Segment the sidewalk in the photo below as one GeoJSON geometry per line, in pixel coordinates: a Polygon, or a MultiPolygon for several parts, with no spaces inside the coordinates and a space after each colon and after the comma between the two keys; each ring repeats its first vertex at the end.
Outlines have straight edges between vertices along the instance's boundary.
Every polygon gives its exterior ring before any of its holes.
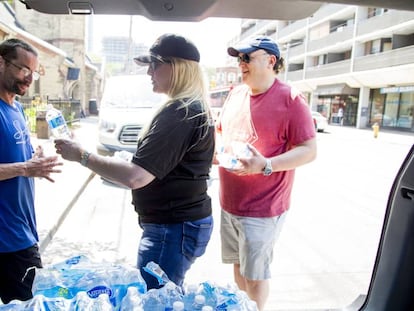
{"type": "MultiPolygon", "coordinates": [[[[35,204],[40,251],[43,252],[51,240],[65,218],[94,175],[91,171],[83,167],[78,162],[72,162],[61,159],[63,163],[61,167],[62,173],[50,176],[56,181],[52,183],[45,179],[35,178],[35,204]]],[[[82,120],[73,130],[75,136],[86,148],[90,147],[92,149],[94,145],[88,145],[88,142],[97,137],[94,133],[88,132],[92,126],[82,120]]],[[[34,134],[31,138],[32,144],[35,149],[39,144],[43,147],[46,156],[55,155],[54,138],[44,139],[40,139],[34,134]]]]}

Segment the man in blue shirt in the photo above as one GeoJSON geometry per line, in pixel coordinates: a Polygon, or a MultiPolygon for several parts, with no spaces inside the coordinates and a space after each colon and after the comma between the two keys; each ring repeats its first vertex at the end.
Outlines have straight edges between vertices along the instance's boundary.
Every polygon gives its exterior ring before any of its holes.
{"type": "Polygon", "coordinates": [[[30,140],[30,134],[26,124],[22,105],[15,99],[15,95],[24,95],[34,79],[39,79],[37,53],[30,45],[18,39],[10,39],[0,43],[0,238],[0,298],[4,304],[14,299],[25,300],[32,298],[31,289],[34,277],[34,269],[29,268],[42,267],[40,255],[37,244],[38,238],[34,205],[34,177],[42,177],[53,182],[49,174],[60,172],[55,166],[63,164],[57,160],[57,156],[45,157],[40,153],[35,153],[30,140]]]}

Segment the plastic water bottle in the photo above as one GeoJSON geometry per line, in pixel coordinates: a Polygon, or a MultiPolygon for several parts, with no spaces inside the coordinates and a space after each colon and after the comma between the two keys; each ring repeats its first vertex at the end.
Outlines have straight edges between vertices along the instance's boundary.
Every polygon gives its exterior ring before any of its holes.
{"type": "Polygon", "coordinates": [[[159,290],[157,289],[151,289],[143,295],[143,302],[144,310],[159,311],[164,311],[165,307],[161,300],[159,296],[159,290]]]}
{"type": "Polygon", "coordinates": [[[211,282],[208,281],[201,283],[201,287],[200,294],[204,295],[206,299],[206,303],[205,304],[213,307],[213,309],[215,309],[217,305],[217,301],[218,291],[217,287],[211,282]]]}
{"type": "Polygon", "coordinates": [[[142,299],[141,298],[137,287],[132,286],[128,287],[127,292],[126,294],[122,300],[121,304],[120,311],[143,311],[142,299]]]}
{"type": "Polygon", "coordinates": [[[173,307],[172,310],[175,311],[183,311],[185,310],[184,303],[181,301],[176,301],[173,303],[173,307]]]}
{"type": "Polygon", "coordinates": [[[45,303],[45,296],[43,295],[35,295],[34,297],[25,304],[25,308],[29,309],[27,310],[37,311],[41,311],[45,303]]]}
{"type": "Polygon", "coordinates": [[[43,295],[35,295],[32,299],[23,302],[15,308],[11,309],[15,311],[22,310],[40,311],[57,310],[69,310],[70,301],[62,297],[56,297],[50,298],[43,295]]]}
{"type": "Polygon", "coordinates": [[[226,288],[220,288],[219,301],[216,307],[216,310],[235,311],[257,311],[257,304],[248,297],[246,292],[237,289],[233,290],[226,288]]]}
{"type": "Polygon", "coordinates": [[[159,292],[161,299],[165,306],[165,311],[169,311],[173,310],[173,304],[178,301],[182,301],[183,297],[182,293],[181,288],[177,286],[174,282],[169,281],[169,282],[164,285],[165,286],[160,289],[159,288],[159,292]]]}
{"type": "Polygon", "coordinates": [[[45,297],[44,299],[42,308],[38,310],[46,311],[51,310],[70,310],[70,308],[71,300],[63,298],[64,297],[45,297]]]}
{"type": "Polygon", "coordinates": [[[109,299],[109,296],[106,294],[102,294],[97,297],[98,298],[93,299],[93,304],[91,309],[89,310],[92,311],[113,311],[114,309],[112,304],[109,299]]]}
{"type": "Polygon", "coordinates": [[[10,311],[23,310],[24,306],[22,301],[18,300],[13,300],[11,301],[7,304],[3,304],[0,298],[0,311],[10,311]]]}
{"type": "Polygon", "coordinates": [[[193,283],[187,286],[183,299],[185,310],[191,310],[192,306],[193,302],[194,304],[194,299],[197,293],[198,287],[198,285],[193,283]]]}
{"type": "Polygon", "coordinates": [[[257,305],[255,301],[251,300],[248,300],[246,303],[246,305],[247,311],[258,311],[257,305]]]}
{"type": "Polygon", "coordinates": [[[242,142],[238,141],[233,141],[232,140],[231,145],[233,152],[233,154],[238,158],[248,158],[252,156],[252,153],[249,148],[247,143],[242,142]]]}
{"type": "Polygon", "coordinates": [[[194,299],[194,301],[190,310],[197,311],[201,311],[204,306],[205,306],[206,300],[205,296],[198,294],[197,294],[194,299]]]}
{"type": "Polygon", "coordinates": [[[206,305],[208,306],[203,306],[201,310],[202,311],[213,311],[213,307],[206,305]]]}
{"type": "Polygon", "coordinates": [[[72,303],[71,310],[76,311],[89,310],[92,308],[92,304],[93,304],[92,300],[85,291],[80,291],[82,292],[78,292],[74,298],[72,303]]]}
{"type": "Polygon", "coordinates": [[[167,275],[161,268],[158,264],[152,261],[151,261],[147,263],[145,267],[143,267],[143,270],[155,277],[160,285],[162,285],[166,284],[170,281],[167,275]]]}
{"type": "Polygon", "coordinates": [[[46,120],[51,131],[53,136],[56,138],[63,138],[70,139],[71,137],[71,133],[67,125],[63,115],[60,110],[54,108],[52,104],[48,104],[47,107],[48,108],[46,114],[46,120]]]}

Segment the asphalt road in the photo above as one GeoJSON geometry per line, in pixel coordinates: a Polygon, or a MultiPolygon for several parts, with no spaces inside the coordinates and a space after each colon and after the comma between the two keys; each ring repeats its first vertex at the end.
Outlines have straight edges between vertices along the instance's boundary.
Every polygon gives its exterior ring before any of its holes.
{"type": "MultiPolygon", "coordinates": [[[[414,142],[414,136],[381,131],[376,140],[370,130],[360,130],[343,127],[331,127],[327,133],[318,133],[318,159],[312,163],[297,169],[292,204],[279,240],[275,248],[270,297],[266,310],[327,310],[345,307],[352,303],[359,295],[367,292],[373,267],[389,191],[400,165],[414,142]]],[[[137,246],[140,235],[136,215],[131,204],[131,196],[129,190],[109,184],[96,176],[88,185],[45,250],[43,256],[44,264],[55,263],[78,254],[85,254],[93,260],[135,264],[137,246]]],[[[187,284],[211,280],[223,285],[232,282],[232,267],[221,263],[220,258],[218,185],[217,173],[213,167],[209,192],[213,200],[216,225],[206,254],[196,262],[187,275],[187,284]]]]}

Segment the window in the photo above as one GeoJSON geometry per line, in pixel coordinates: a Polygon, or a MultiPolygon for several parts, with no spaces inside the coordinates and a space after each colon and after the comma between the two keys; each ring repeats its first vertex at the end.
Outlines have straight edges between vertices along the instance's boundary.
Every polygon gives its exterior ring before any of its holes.
{"type": "Polygon", "coordinates": [[[377,123],[382,126],[383,115],[384,107],[384,103],[385,95],[380,93],[380,89],[377,89],[372,91],[371,109],[370,124],[373,125],[371,124],[377,123]]]}
{"type": "Polygon", "coordinates": [[[325,54],[323,55],[319,55],[316,59],[316,64],[317,66],[326,64],[327,62],[327,55],[325,54]]]}
{"type": "Polygon", "coordinates": [[[414,126],[413,122],[414,108],[414,92],[409,92],[405,93],[401,93],[400,105],[399,114],[397,121],[397,126],[400,127],[410,129],[414,126]]]}
{"type": "Polygon", "coordinates": [[[388,9],[382,8],[369,8],[368,11],[368,18],[377,16],[382,15],[388,11],[388,9]]]}
{"type": "Polygon", "coordinates": [[[385,108],[385,109],[383,117],[383,126],[395,126],[398,114],[399,102],[399,93],[390,93],[386,95],[385,108]]]}
{"type": "Polygon", "coordinates": [[[381,52],[381,40],[379,39],[372,41],[371,46],[370,54],[375,54],[381,52]]]}

